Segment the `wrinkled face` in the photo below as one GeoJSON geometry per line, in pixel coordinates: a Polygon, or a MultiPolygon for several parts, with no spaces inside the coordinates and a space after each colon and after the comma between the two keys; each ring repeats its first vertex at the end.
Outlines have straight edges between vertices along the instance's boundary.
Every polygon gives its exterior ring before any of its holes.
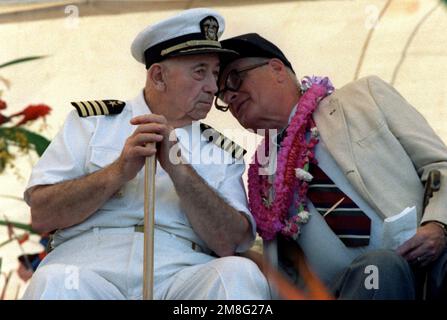
{"type": "Polygon", "coordinates": [[[260,129],[276,128],[276,124],[271,123],[270,115],[274,112],[275,105],[274,102],[274,96],[279,93],[274,91],[274,79],[269,66],[268,59],[261,60],[250,58],[243,58],[235,61],[230,64],[223,70],[219,79],[219,92],[226,90],[218,96],[228,105],[230,111],[244,128],[255,130],[260,129]],[[238,75],[239,80],[231,80],[231,74],[238,75]],[[237,83],[236,89],[232,84],[237,83]]]}
{"type": "Polygon", "coordinates": [[[217,91],[217,79],[219,72],[219,59],[217,54],[199,54],[201,55],[182,56],[169,59],[166,64],[167,86],[166,96],[169,101],[169,107],[171,112],[175,114],[177,119],[199,120],[205,118],[211,108],[214,96],[217,91]]]}

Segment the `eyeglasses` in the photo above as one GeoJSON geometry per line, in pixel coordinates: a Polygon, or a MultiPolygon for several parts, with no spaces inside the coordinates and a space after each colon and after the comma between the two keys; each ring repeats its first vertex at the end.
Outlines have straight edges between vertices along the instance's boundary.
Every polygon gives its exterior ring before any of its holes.
{"type": "Polygon", "coordinates": [[[215,94],[216,98],[214,102],[216,108],[221,111],[226,112],[229,108],[228,104],[225,103],[224,100],[225,93],[228,91],[237,92],[240,88],[243,82],[243,78],[240,75],[244,73],[262,66],[267,65],[269,61],[264,62],[245,67],[241,69],[237,70],[235,69],[230,71],[227,75],[224,82],[224,89],[220,90],[215,94]]]}

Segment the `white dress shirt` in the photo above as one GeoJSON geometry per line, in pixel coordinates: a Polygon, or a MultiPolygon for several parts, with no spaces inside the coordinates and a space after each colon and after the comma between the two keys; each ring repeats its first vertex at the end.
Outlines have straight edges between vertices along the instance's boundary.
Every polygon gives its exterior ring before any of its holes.
{"type": "MultiPolygon", "coordinates": [[[[126,106],[120,114],[111,116],[95,116],[80,118],[74,109],[70,112],[61,130],[33,169],[27,188],[39,185],[53,184],[81,177],[106,167],[118,158],[127,138],[132,134],[136,127],[130,124],[130,119],[139,115],[150,113],[142,91],[135,99],[126,102],[126,106]]],[[[248,218],[252,226],[252,240],[238,246],[237,251],[243,251],[250,247],[255,236],[255,223],[247,207],[247,202],[242,180],[242,175],[245,169],[243,161],[235,161],[228,152],[205,140],[200,134],[197,123],[181,128],[175,129],[180,141],[180,147],[185,158],[193,160],[191,165],[202,178],[229,204],[248,218]],[[197,134],[188,141],[187,137],[193,132],[197,134]]],[[[135,178],[124,185],[120,191],[96,212],[80,224],[56,232],[54,239],[54,246],[96,227],[127,227],[143,224],[144,212],[144,170],[141,170],[135,178]]],[[[204,243],[193,230],[180,204],[180,200],[170,177],[158,163],[156,171],[155,210],[155,222],[157,228],[187,239],[205,247],[204,243]]]]}

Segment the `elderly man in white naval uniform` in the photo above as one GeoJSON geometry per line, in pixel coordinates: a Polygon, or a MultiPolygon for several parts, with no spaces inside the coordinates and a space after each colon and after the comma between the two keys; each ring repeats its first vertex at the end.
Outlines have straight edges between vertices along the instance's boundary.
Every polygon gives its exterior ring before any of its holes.
{"type": "Polygon", "coordinates": [[[232,143],[225,143],[225,150],[216,143],[227,139],[197,121],[207,116],[217,89],[216,81],[219,70],[219,55],[235,53],[221,48],[218,38],[224,30],[224,19],[216,12],[209,9],[191,9],[144,29],[132,43],[132,55],[140,62],[146,64],[147,76],[145,88],[135,99],[124,103],[116,100],[88,101],[71,103],[76,107],[68,116],[63,127],[33,170],[24,198],[31,207],[33,229],[42,232],[56,231],[53,242],[53,250],[40,265],[24,295],[25,299],[142,299],[143,263],[143,168],[145,157],[157,155],[155,221],[155,258],[154,299],[269,299],[270,294],[267,282],[257,266],[248,259],[232,255],[250,248],[255,235],[255,224],[248,210],[241,177],[244,167],[241,148],[232,143]]]}

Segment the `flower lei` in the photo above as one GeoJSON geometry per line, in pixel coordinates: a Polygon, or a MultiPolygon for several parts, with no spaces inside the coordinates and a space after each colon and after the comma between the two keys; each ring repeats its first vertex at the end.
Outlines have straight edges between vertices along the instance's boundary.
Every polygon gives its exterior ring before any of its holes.
{"type": "Polygon", "coordinates": [[[258,174],[261,166],[258,161],[258,154],[264,149],[268,155],[269,138],[267,134],[256,152],[253,161],[248,170],[248,187],[249,207],[256,221],[258,232],[263,239],[272,240],[278,232],[288,237],[296,239],[300,232],[300,224],[308,223],[309,215],[307,208],[307,199],[308,183],[313,179],[312,175],[308,172],[310,163],[316,163],[314,148],[319,141],[317,129],[312,117],[314,111],[322,99],[333,92],[334,88],[328,78],[316,77],[304,77],[301,83],[302,96],[299,101],[296,112],[286,130],[286,136],[281,143],[277,161],[277,169],[273,186],[268,180],[268,176],[258,174]],[[289,218],[289,209],[294,199],[297,212],[289,218]],[[273,188],[274,199],[269,201],[269,195],[273,188]],[[311,131],[310,139],[306,142],[306,134],[311,131]],[[296,192],[297,197],[293,198],[296,192]]]}

